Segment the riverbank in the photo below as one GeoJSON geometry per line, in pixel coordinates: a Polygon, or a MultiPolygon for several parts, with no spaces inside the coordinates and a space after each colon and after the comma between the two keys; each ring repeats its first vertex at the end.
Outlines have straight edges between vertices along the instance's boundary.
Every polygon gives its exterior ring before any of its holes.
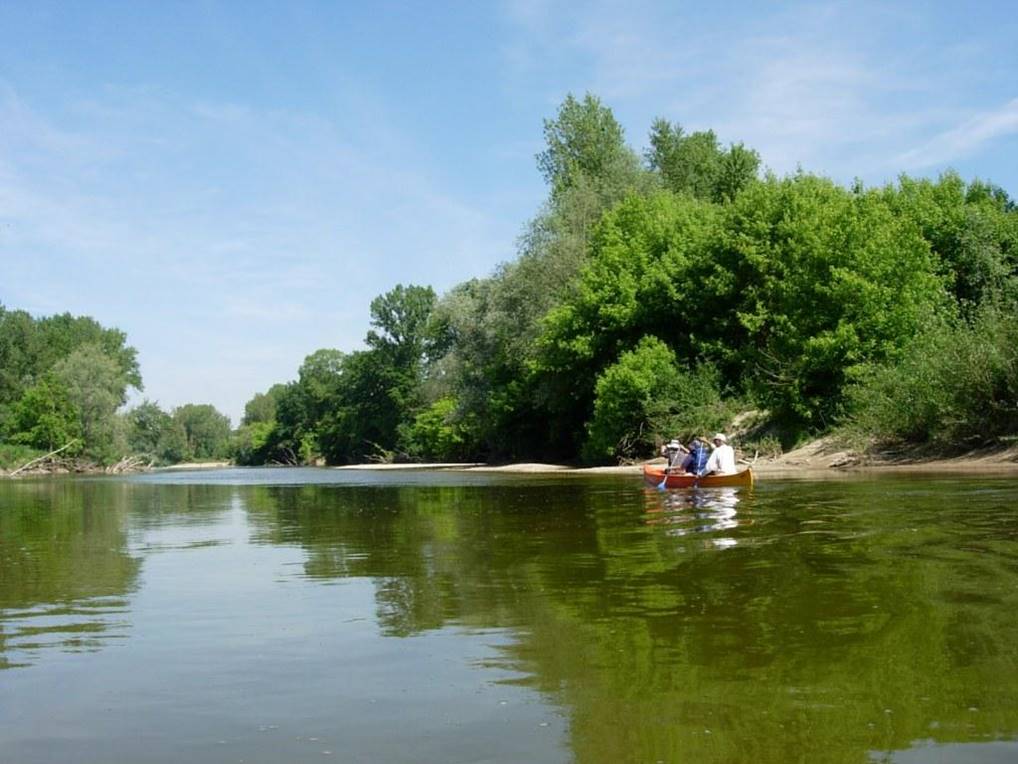
{"type": "MultiPolygon", "coordinates": [[[[917,452],[864,454],[841,447],[831,439],[822,438],[776,457],[759,457],[755,459],[750,455],[740,454],[740,467],[751,466],[758,476],[788,478],[820,478],[872,472],[898,472],[996,474],[1001,473],[1018,475],[1018,448],[977,451],[954,457],[926,457],[917,452]]],[[[600,474],[641,475],[644,464],[663,464],[663,459],[658,458],[645,462],[615,466],[583,467],[544,463],[517,463],[498,465],[479,463],[422,463],[350,465],[333,468],[343,470],[375,470],[379,471],[421,469],[518,474],[570,474],[581,475],[600,474]]]]}
{"type": "Polygon", "coordinates": [[[232,462],[228,461],[207,461],[205,462],[197,462],[183,463],[154,468],[154,471],[184,471],[199,470],[222,469],[234,466],[232,462]]]}
{"type": "MultiPolygon", "coordinates": [[[[868,472],[1002,474],[1018,474],[1018,447],[972,452],[954,457],[928,457],[916,452],[864,454],[839,447],[833,440],[822,438],[774,458],[740,454],[740,467],[751,466],[757,476],[781,478],[827,478],[868,472]]],[[[658,458],[644,462],[611,466],[587,467],[532,462],[501,464],[447,462],[386,464],[378,463],[337,466],[330,469],[343,470],[397,471],[402,470],[441,470],[486,473],[586,475],[641,475],[644,464],[663,464],[663,459],[658,458]]],[[[156,468],[152,471],[172,472],[223,469],[235,466],[227,460],[183,463],[156,468]]],[[[22,471],[20,477],[63,474],[110,474],[106,468],[95,468],[74,470],[63,468],[22,471]]],[[[11,477],[11,473],[0,470],[0,479],[11,477]]],[[[149,471],[143,468],[134,471],[149,471]]]]}

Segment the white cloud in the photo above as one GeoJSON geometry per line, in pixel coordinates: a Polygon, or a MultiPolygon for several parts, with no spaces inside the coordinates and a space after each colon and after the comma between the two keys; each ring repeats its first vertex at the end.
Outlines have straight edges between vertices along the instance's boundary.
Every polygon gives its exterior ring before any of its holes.
{"type": "Polygon", "coordinates": [[[901,154],[896,160],[904,169],[917,169],[946,164],[971,155],[992,141],[1009,135],[1018,134],[1018,97],[994,110],[978,114],[967,119],[962,124],[941,133],[917,148],[901,154]]]}
{"type": "Polygon", "coordinates": [[[640,144],[653,118],[660,115],[691,129],[714,128],[723,142],[742,141],[759,151],[766,165],[783,174],[800,166],[847,181],[856,176],[876,180],[897,174],[906,160],[910,166],[931,166],[980,149],[990,140],[1013,130],[1012,106],[971,119],[971,93],[981,85],[997,43],[987,37],[943,40],[929,35],[936,27],[936,16],[918,8],[866,2],[747,6],[719,9],[649,2],[636,3],[594,2],[579,6],[547,2],[519,2],[508,5],[505,15],[513,31],[509,71],[546,91],[557,103],[567,90],[599,94],[628,128],[631,143],[640,144]],[[949,123],[961,126],[937,135],[949,123]],[[519,68],[518,61],[529,61],[529,69],[519,68]]]}
{"type": "Polygon", "coordinates": [[[315,115],[260,110],[244,104],[193,102],[145,89],[109,89],[80,104],[63,104],[61,119],[45,116],[9,85],[0,90],[0,260],[4,265],[0,302],[39,313],[72,310],[124,329],[141,352],[146,387],[168,406],[216,393],[215,405],[234,416],[256,390],[293,376],[302,357],[320,347],[355,348],[366,330],[370,299],[400,282],[427,283],[441,290],[470,277],[485,274],[511,253],[517,222],[503,220],[444,186],[416,161],[412,138],[386,124],[365,135],[364,125],[338,122],[315,115]],[[226,347],[240,359],[267,353],[268,362],[233,374],[222,361],[226,347]],[[210,387],[203,365],[225,379],[210,387]]]}

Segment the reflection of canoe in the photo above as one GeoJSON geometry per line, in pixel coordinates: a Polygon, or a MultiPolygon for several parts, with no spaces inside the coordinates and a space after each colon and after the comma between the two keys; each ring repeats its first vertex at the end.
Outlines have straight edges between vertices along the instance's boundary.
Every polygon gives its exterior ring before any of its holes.
{"type": "MultiPolygon", "coordinates": [[[[728,486],[735,486],[752,487],[754,478],[751,469],[748,468],[733,475],[713,475],[698,479],[694,475],[669,473],[665,488],[715,487],[728,486]]],[[[660,484],[664,476],[664,467],[644,465],[643,472],[645,481],[656,486],[660,484]]]]}

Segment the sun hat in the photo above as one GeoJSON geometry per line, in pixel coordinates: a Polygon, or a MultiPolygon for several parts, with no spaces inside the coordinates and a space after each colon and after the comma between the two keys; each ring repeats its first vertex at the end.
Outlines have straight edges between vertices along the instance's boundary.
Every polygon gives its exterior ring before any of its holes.
{"type": "Polygon", "coordinates": [[[719,440],[724,443],[727,443],[727,437],[722,433],[716,433],[712,439],[713,440],[719,440]]]}

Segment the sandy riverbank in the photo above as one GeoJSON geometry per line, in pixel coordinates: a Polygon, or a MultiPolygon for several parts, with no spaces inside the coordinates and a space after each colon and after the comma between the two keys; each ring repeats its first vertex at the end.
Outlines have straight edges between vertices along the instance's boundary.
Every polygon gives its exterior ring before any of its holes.
{"type": "Polygon", "coordinates": [[[226,461],[209,461],[207,462],[202,462],[182,463],[155,468],[154,471],[183,471],[198,470],[221,469],[233,466],[232,462],[226,461]]]}
{"type": "MultiPolygon", "coordinates": [[[[775,458],[766,458],[740,453],[740,467],[751,466],[758,477],[824,479],[871,473],[893,473],[1007,474],[1018,477],[1018,447],[1003,450],[981,451],[950,458],[924,458],[915,454],[903,455],[865,455],[842,449],[828,439],[820,439],[775,458]]],[[[644,463],[595,467],[582,467],[534,462],[503,464],[436,462],[432,463],[368,464],[339,466],[331,469],[386,471],[413,470],[437,470],[488,473],[584,475],[641,475],[644,463]]],[[[186,471],[224,469],[234,466],[225,460],[177,464],[159,468],[154,471],[186,471]]],[[[658,465],[664,462],[659,457],[645,463],[658,465]]],[[[22,475],[56,474],[39,471],[22,475]]],[[[9,476],[0,470],[0,478],[9,476]]],[[[104,474],[98,468],[93,474],[104,474]]]]}
{"type": "MultiPolygon", "coordinates": [[[[993,474],[1018,474],[1018,448],[973,453],[951,458],[922,458],[918,456],[884,456],[864,455],[841,449],[824,438],[774,458],[754,458],[750,455],[740,454],[740,467],[751,466],[759,477],[792,478],[821,478],[873,473],[899,472],[993,474]]],[[[414,463],[410,464],[372,464],[344,466],[335,469],[381,470],[433,469],[438,470],[522,474],[603,474],[638,475],[642,473],[643,463],[614,466],[585,468],[543,463],[518,463],[499,465],[476,463],[414,463]]],[[[662,464],[664,459],[653,459],[646,463],[662,464]]]]}

